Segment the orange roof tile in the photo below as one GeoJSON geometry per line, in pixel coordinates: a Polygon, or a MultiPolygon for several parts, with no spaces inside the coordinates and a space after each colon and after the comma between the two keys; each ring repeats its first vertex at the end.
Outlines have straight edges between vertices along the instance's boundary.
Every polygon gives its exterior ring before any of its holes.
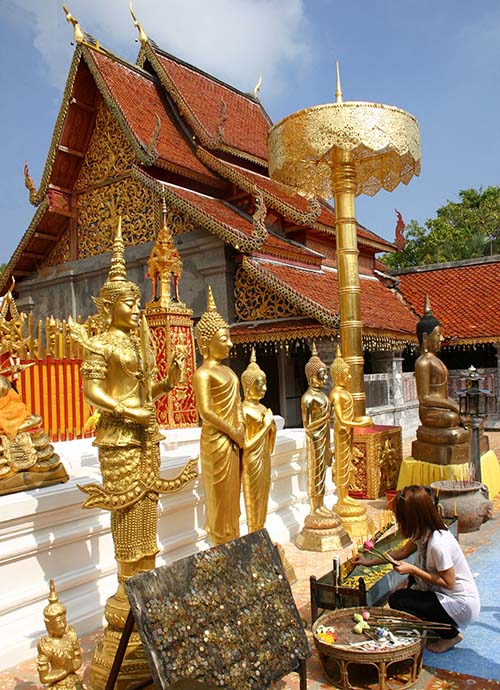
{"type": "Polygon", "coordinates": [[[157,117],[160,121],[160,128],[155,148],[160,158],[166,163],[170,163],[202,176],[208,180],[219,179],[196,156],[186,138],[173,123],[173,118],[168,114],[165,102],[161,94],[161,87],[154,78],[136,68],[123,63],[95,50],[88,50],[85,55],[90,57],[96,66],[111,96],[119,108],[137,140],[147,147],[151,140],[157,124],[157,117]]]}
{"type": "Polygon", "coordinates": [[[423,314],[425,295],[428,293],[434,315],[442,323],[443,333],[446,339],[455,338],[462,340],[480,339],[500,341],[500,258],[496,256],[494,260],[485,259],[472,262],[456,262],[456,265],[437,266],[396,274],[400,282],[398,287],[405,299],[419,315],[423,314]]]}
{"type": "Polygon", "coordinates": [[[214,145],[219,141],[220,147],[226,146],[262,160],[267,160],[267,137],[270,123],[260,103],[252,97],[242,93],[211,76],[173,57],[154,47],[154,54],[160,66],[159,76],[163,84],[179,108],[183,116],[187,119],[202,143],[214,145]]]}
{"type": "MultiPolygon", "coordinates": [[[[207,220],[212,220],[224,231],[225,239],[238,249],[242,248],[242,237],[250,239],[255,232],[251,217],[222,200],[168,184],[163,185],[175,197],[188,203],[187,212],[197,209],[201,211],[207,220]]],[[[322,256],[304,246],[281,237],[268,231],[267,236],[259,246],[254,248],[252,253],[256,252],[260,255],[268,255],[283,258],[303,264],[321,265],[322,256]]],[[[209,222],[204,228],[217,232],[217,228],[212,229],[209,222]]]]}
{"type": "MultiPolygon", "coordinates": [[[[339,315],[339,298],[337,272],[333,270],[306,270],[288,265],[247,259],[262,276],[268,276],[272,282],[281,284],[298,298],[297,305],[303,297],[306,305],[317,305],[320,312],[328,316],[327,321],[331,323],[339,315]]],[[[360,306],[362,323],[365,328],[408,334],[414,334],[416,321],[410,311],[379,281],[373,278],[365,278],[360,276],[361,293],[360,306]]]]}

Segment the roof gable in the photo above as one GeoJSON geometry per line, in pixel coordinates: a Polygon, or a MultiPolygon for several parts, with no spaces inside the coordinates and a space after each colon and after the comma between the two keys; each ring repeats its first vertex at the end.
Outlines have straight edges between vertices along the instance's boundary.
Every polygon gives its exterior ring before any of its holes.
{"type": "Polygon", "coordinates": [[[175,58],[148,42],[141,52],[141,60],[148,59],[165,88],[201,143],[209,148],[229,151],[236,155],[266,166],[267,156],[267,137],[271,122],[258,100],[175,58]]]}

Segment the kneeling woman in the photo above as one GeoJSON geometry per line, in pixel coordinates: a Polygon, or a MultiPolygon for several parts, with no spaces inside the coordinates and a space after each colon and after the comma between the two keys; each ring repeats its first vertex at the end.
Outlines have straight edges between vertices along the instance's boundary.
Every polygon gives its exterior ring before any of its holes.
{"type": "MultiPolygon", "coordinates": [[[[409,540],[401,547],[388,553],[397,563],[393,566],[400,574],[413,576],[415,583],[409,588],[395,591],[389,598],[389,607],[407,612],[423,620],[450,624],[450,630],[435,630],[440,639],[427,643],[428,650],[438,653],[447,651],[462,640],[459,630],[478,619],[480,608],[479,594],[469,566],[457,540],[448,530],[435,506],[432,496],[426,488],[421,486],[409,486],[400,491],[395,500],[395,515],[401,534],[409,540]],[[415,551],[418,552],[415,566],[403,561],[415,551]]],[[[363,565],[373,565],[384,562],[381,558],[368,559],[364,556],[357,556],[357,562],[363,565]]]]}

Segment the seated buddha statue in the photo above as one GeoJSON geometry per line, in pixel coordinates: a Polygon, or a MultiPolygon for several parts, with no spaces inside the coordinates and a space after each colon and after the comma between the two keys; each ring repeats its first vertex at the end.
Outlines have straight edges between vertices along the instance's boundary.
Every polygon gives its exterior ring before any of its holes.
{"type": "Polygon", "coordinates": [[[25,404],[7,377],[0,375],[0,495],[37,488],[67,481],[68,475],[42,426],[42,416],[29,413],[25,404]]]}
{"type": "Polygon", "coordinates": [[[416,459],[443,464],[468,460],[468,432],[460,426],[459,404],[448,396],[448,371],[445,365],[437,356],[443,340],[441,324],[433,314],[428,297],[426,297],[424,315],[417,324],[417,334],[420,346],[420,355],[415,364],[415,373],[417,392],[419,403],[419,415],[421,423],[416,432],[417,438],[412,447],[412,456],[416,459]],[[451,446],[462,446],[454,451],[450,450],[451,446]]]}
{"type": "Polygon", "coordinates": [[[82,664],[81,648],[75,631],[71,625],[67,625],[66,616],[66,608],[61,604],[55,591],[54,581],[50,580],[49,604],[44,609],[44,620],[48,634],[40,639],[37,646],[38,655],[36,661],[39,677],[42,684],[47,684],[51,690],[83,690],[84,686],[80,677],[77,672],[82,664]]]}

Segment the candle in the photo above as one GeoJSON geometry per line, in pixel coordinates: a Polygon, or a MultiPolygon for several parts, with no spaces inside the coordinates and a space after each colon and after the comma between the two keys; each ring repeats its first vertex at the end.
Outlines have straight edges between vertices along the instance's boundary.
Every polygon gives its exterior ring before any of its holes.
{"type": "Polygon", "coordinates": [[[454,504],[454,516],[457,516],[457,510],[456,501],[454,504]]]}

